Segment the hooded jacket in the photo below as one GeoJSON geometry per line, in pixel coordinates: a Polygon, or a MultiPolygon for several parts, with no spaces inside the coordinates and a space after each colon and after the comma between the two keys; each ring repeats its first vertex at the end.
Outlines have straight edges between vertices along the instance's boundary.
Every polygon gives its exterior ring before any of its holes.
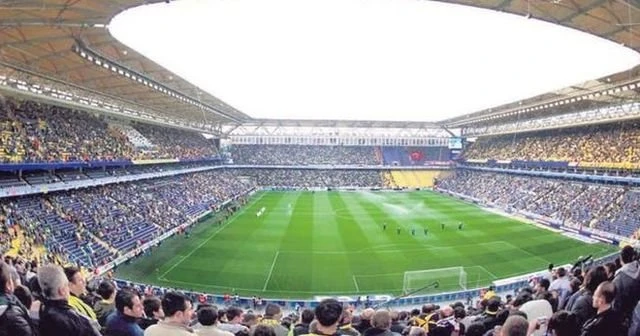
{"type": "Polygon", "coordinates": [[[640,298],[640,268],[638,262],[636,261],[624,265],[616,273],[613,282],[616,294],[613,304],[613,309],[623,316],[624,319],[629,319],[634,309],[636,304],[640,298]]]}
{"type": "Polygon", "coordinates": [[[32,323],[27,310],[13,295],[1,294],[0,297],[0,336],[28,336],[37,335],[36,331],[32,323]]]}

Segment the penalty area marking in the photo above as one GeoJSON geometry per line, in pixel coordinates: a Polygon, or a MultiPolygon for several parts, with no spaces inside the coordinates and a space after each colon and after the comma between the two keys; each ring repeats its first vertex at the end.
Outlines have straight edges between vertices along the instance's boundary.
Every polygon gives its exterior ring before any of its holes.
{"type": "Polygon", "coordinates": [[[261,193],[261,195],[254,200],[248,205],[244,207],[241,211],[236,213],[234,217],[229,220],[213,233],[205,240],[186,255],[166,271],[158,277],[158,279],[162,278],[166,279],[166,275],[169,273],[203,246],[208,242],[220,232],[233,222],[249,208],[259,201],[267,193],[261,193]]]}
{"type": "Polygon", "coordinates": [[[356,291],[356,293],[359,293],[360,291],[357,281],[356,276],[354,275],[352,276],[356,291]]]}

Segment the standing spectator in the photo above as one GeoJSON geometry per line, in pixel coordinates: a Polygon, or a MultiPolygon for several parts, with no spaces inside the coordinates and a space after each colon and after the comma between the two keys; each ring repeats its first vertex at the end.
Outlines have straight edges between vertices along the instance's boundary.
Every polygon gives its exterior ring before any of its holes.
{"type": "Polygon", "coordinates": [[[175,292],[169,292],[164,295],[161,303],[165,316],[164,320],[158,322],[158,324],[151,326],[144,331],[144,336],[194,336],[195,334],[189,326],[194,311],[193,308],[192,303],[185,295],[175,292]]]}
{"type": "Polygon", "coordinates": [[[100,336],[99,332],[87,317],[78,313],[67,303],[70,296],[69,282],[62,268],[53,264],[49,264],[43,266],[38,269],[38,281],[42,290],[44,300],[40,315],[40,336],[100,336]]]}
{"type": "Polygon", "coordinates": [[[364,332],[363,336],[392,336],[395,334],[390,330],[391,324],[391,317],[389,311],[385,310],[379,310],[375,312],[375,313],[372,319],[372,327],[364,332]]]}
{"type": "Polygon", "coordinates": [[[360,321],[355,327],[362,335],[366,329],[372,328],[371,327],[371,319],[375,313],[375,310],[371,308],[367,308],[361,313],[360,317],[360,321]]]}
{"type": "Polygon", "coordinates": [[[97,318],[93,309],[82,300],[82,296],[84,296],[86,291],[86,281],[79,268],[71,266],[72,267],[63,268],[69,282],[70,296],[68,301],[70,306],[79,313],[97,322],[97,318]]]}
{"type": "Polygon", "coordinates": [[[630,246],[626,246],[621,250],[620,259],[622,266],[616,273],[613,281],[616,291],[616,297],[613,303],[613,309],[619,313],[623,318],[627,326],[629,325],[632,312],[640,297],[640,268],[636,257],[635,250],[630,246]]]}
{"type": "MultiPolygon", "coordinates": [[[[344,309],[341,317],[339,327],[339,331],[341,335],[352,336],[358,336],[360,335],[359,331],[354,328],[351,323],[352,321],[352,312],[348,309],[344,309]]],[[[312,314],[312,318],[313,320],[313,316],[312,314]]]]}
{"type": "Polygon", "coordinates": [[[121,290],[116,294],[115,303],[116,311],[111,314],[107,319],[106,326],[106,334],[110,336],[143,336],[144,332],[142,328],[135,321],[143,315],[143,305],[137,293],[130,289],[126,288],[121,290]]]}
{"type": "Polygon", "coordinates": [[[570,281],[568,278],[565,268],[561,267],[557,269],[557,279],[554,280],[549,287],[548,291],[557,291],[560,301],[567,295],[571,292],[571,288],[570,281]]]}
{"type": "Polygon", "coordinates": [[[595,307],[593,307],[593,294],[599,285],[603,282],[607,280],[607,276],[605,268],[601,265],[590,270],[585,277],[585,284],[578,297],[575,301],[572,306],[567,308],[576,316],[576,319],[579,325],[583,324],[588,320],[594,317],[596,313],[595,307]]]}
{"type": "Polygon", "coordinates": [[[248,335],[250,330],[246,326],[242,325],[244,314],[242,309],[238,307],[232,306],[226,311],[227,323],[220,324],[219,328],[220,330],[227,331],[233,334],[238,335],[248,335]]]}
{"type": "Polygon", "coordinates": [[[500,336],[527,336],[528,331],[529,327],[529,324],[525,318],[517,315],[513,315],[508,317],[500,330],[500,336]]]}
{"type": "Polygon", "coordinates": [[[292,336],[297,336],[304,335],[309,333],[309,324],[313,321],[314,317],[314,313],[312,310],[308,309],[304,309],[301,314],[300,317],[300,323],[296,324],[292,330],[291,333],[292,336]]]}
{"type": "Polygon", "coordinates": [[[0,261],[0,336],[29,336],[37,334],[30,317],[27,308],[12,294],[14,290],[14,284],[8,263],[0,261]]]}
{"type": "Polygon", "coordinates": [[[203,336],[232,336],[233,334],[229,332],[221,330],[217,327],[218,317],[219,319],[218,312],[214,307],[208,306],[198,310],[197,314],[197,318],[199,323],[201,327],[197,329],[196,334],[203,336]]]}
{"type": "Polygon", "coordinates": [[[276,336],[276,334],[273,328],[267,325],[257,325],[253,333],[253,336],[276,336]]]}
{"type": "Polygon", "coordinates": [[[265,309],[265,314],[263,319],[258,324],[263,325],[271,326],[275,332],[277,336],[287,336],[288,331],[285,327],[280,324],[280,319],[282,316],[281,308],[277,305],[272,303],[268,303],[265,309]]]}
{"type": "Polygon", "coordinates": [[[597,309],[597,315],[583,324],[581,336],[625,335],[624,328],[622,324],[623,319],[619,312],[612,310],[612,303],[616,294],[616,290],[613,283],[607,281],[600,284],[597,288],[593,296],[593,307],[597,309]]]}
{"type": "Polygon", "coordinates": [[[160,320],[164,318],[164,313],[162,309],[161,302],[159,298],[155,296],[147,297],[143,300],[143,305],[145,316],[138,320],[138,323],[143,330],[145,330],[152,325],[157,324],[160,320]]]}
{"type": "Polygon", "coordinates": [[[105,326],[106,321],[108,316],[115,310],[115,288],[113,284],[109,281],[103,281],[98,285],[97,293],[102,299],[95,303],[94,309],[98,321],[101,326],[105,326]]]}
{"type": "Polygon", "coordinates": [[[551,332],[551,336],[576,336],[580,335],[580,325],[577,321],[576,316],[566,311],[558,311],[549,319],[548,324],[548,331],[551,332]]]}
{"type": "Polygon", "coordinates": [[[343,309],[342,304],[334,299],[326,299],[321,301],[315,309],[315,317],[318,323],[315,326],[316,331],[310,325],[310,332],[327,336],[338,335],[337,328],[343,309]]]}

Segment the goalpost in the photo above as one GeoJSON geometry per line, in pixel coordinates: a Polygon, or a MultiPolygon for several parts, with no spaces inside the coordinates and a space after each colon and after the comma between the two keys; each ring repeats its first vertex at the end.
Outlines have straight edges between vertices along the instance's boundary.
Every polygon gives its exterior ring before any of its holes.
{"type": "Polygon", "coordinates": [[[434,269],[413,271],[407,271],[404,273],[403,284],[403,290],[404,294],[419,290],[423,288],[437,283],[437,287],[444,291],[449,290],[467,289],[467,274],[464,269],[465,268],[460,266],[458,267],[454,267],[434,269]]]}

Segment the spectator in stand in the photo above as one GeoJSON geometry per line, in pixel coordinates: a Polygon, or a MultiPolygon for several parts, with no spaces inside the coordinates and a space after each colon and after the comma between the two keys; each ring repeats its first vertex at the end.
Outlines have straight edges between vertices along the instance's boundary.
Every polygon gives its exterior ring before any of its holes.
{"type": "Polygon", "coordinates": [[[602,265],[589,270],[585,278],[585,283],[583,289],[576,294],[576,298],[571,305],[566,307],[567,310],[574,314],[577,322],[580,325],[595,316],[596,312],[595,308],[593,306],[593,294],[599,285],[603,282],[607,281],[607,277],[605,269],[602,265]]]}
{"type": "Polygon", "coordinates": [[[257,325],[253,332],[252,336],[276,336],[276,334],[273,328],[267,325],[257,325]]]}
{"type": "MultiPolygon", "coordinates": [[[[360,332],[352,326],[351,322],[353,317],[351,312],[350,309],[344,309],[341,317],[338,330],[341,335],[352,336],[360,336],[360,332]]],[[[313,318],[313,311],[312,313],[312,320],[313,318]]]]}
{"type": "Polygon", "coordinates": [[[529,324],[527,321],[527,319],[521,316],[509,316],[500,330],[500,336],[526,336],[529,328],[529,324]]]}
{"type": "Polygon", "coordinates": [[[566,311],[558,311],[552,315],[547,324],[548,326],[547,330],[552,334],[549,336],[580,336],[580,328],[581,324],[578,323],[576,317],[572,314],[566,311]]]}
{"type": "Polygon", "coordinates": [[[228,308],[226,312],[227,322],[220,325],[219,328],[220,330],[227,331],[238,336],[245,336],[249,334],[249,328],[241,324],[243,323],[244,313],[242,309],[238,307],[233,306],[228,308]]]}
{"type": "Polygon", "coordinates": [[[197,319],[201,327],[198,328],[196,332],[198,335],[205,336],[233,336],[233,334],[227,331],[220,330],[217,326],[218,324],[218,311],[213,307],[210,306],[198,309],[197,315],[197,319]]]}
{"type": "Polygon", "coordinates": [[[390,330],[391,324],[391,317],[389,311],[385,310],[379,310],[375,312],[375,313],[372,319],[372,328],[367,329],[363,334],[363,336],[392,336],[395,334],[390,330]]]}
{"type": "Polygon", "coordinates": [[[115,288],[112,282],[108,281],[103,281],[98,285],[97,293],[101,299],[95,304],[94,309],[98,321],[101,326],[105,326],[106,320],[109,315],[116,309],[115,304],[115,288]]]}
{"type": "Polygon", "coordinates": [[[0,336],[27,336],[38,335],[31,320],[28,309],[13,295],[14,288],[14,282],[11,274],[9,265],[0,260],[0,336]]]}
{"type": "Polygon", "coordinates": [[[194,312],[191,300],[188,299],[185,295],[175,292],[167,292],[162,299],[162,308],[165,314],[165,318],[157,324],[148,327],[144,332],[144,336],[194,336],[195,334],[189,326],[194,312]]]}
{"type": "Polygon", "coordinates": [[[313,321],[314,317],[314,313],[312,310],[308,309],[304,309],[301,314],[300,317],[300,322],[295,325],[294,327],[291,331],[291,335],[296,336],[304,335],[309,333],[309,324],[313,321]]]}
{"type": "Polygon", "coordinates": [[[613,308],[623,319],[626,326],[629,326],[632,313],[635,306],[640,299],[640,269],[635,250],[630,246],[625,246],[621,251],[620,256],[620,261],[622,266],[616,273],[613,281],[616,291],[616,296],[613,304],[613,308]]]}
{"type": "MultiPolygon", "coordinates": [[[[399,313],[399,312],[395,310],[391,311],[392,324],[390,330],[395,333],[402,334],[404,330],[407,326],[406,323],[406,319],[403,314],[404,312],[399,313]]],[[[354,336],[358,336],[356,335],[351,335],[354,336]]]]}
{"type": "Polygon", "coordinates": [[[68,280],[70,292],[70,296],[68,302],[71,307],[79,313],[89,318],[97,323],[97,318],[95,313],[92,308],[83,301],[82,297],[85,296],[86,290],[86,280],[80,269],[76,267],[71,266],[65,268],[64,271],[68,280]]]}
{"type": "Polygon", "coordinates": [[[161,300],[155,296],[146,297],[143,301],[144,315],[139,321],[138,319],[138,323],[143,330],[145,330],[152,325],[154,325],[164,318],[164,313],[162,309],[161,300]]]}
{"type": "Polygon", "coordinates": [[[312,333],[329,336],[339,335],[337,327],[343,310],[342,304],[334,299],[326,299],[321,301],[315,309],[315,316],[317,323],[314,330],[310,326],[310,330],[312,333]]]}
{"type": "Polygon", "coordinates": [[[135,321],[143,316],[143,306],[139,296],[136,292],[129,288],[125,288],[118,291],[115,298],[115,303],[116,311],[111,313],[107,319],[105,329],[105,335],[122,336],[143,336],[144,332],[142,328],[135,321]]]}
{"type": "Polygon", "coordinates": [[[375,310],[370,308],[366,308],[360,315],[360,321],[355,327],[356,330],[362,334],[368,329],[372,327],[371,320],[372,319],[374,314],[375,314],[375,310]]]}
{"type": "Polygon", "coordinates": [[[593,296],[593,306],[597,311],[597,315],[584,323],[582,330],[581,336],[623,335],[627,332],[626,331],[623,325],[623,316],[612,309],[612,303],[616,295],[616,290],[614,284],[610,282],[602,282],[597,288],[593,296]]]}
{"type": "Polygon", "coordinates": [[[41,287],[44,300],[40,315],[39,336],[57,336],[61,335],[70,336],[99,336],[100,334],[89,319],[83,315],[79,314],[67,303],[70,296],[69,282],[63,269],[59,266],[52,264],[42,266],[38,270],[38,281],[41,287]]]}
{"type": "Polygon", "coordinates": [[[276,336],[287,336],[289,331],[285,327],[280,324],[280,320],[282,317],[282,312],[280,306],[272,303],[268,303],[266,307],[263,319],[257,325],[264,325],[272,327],[276,334],[276,336]]]}

